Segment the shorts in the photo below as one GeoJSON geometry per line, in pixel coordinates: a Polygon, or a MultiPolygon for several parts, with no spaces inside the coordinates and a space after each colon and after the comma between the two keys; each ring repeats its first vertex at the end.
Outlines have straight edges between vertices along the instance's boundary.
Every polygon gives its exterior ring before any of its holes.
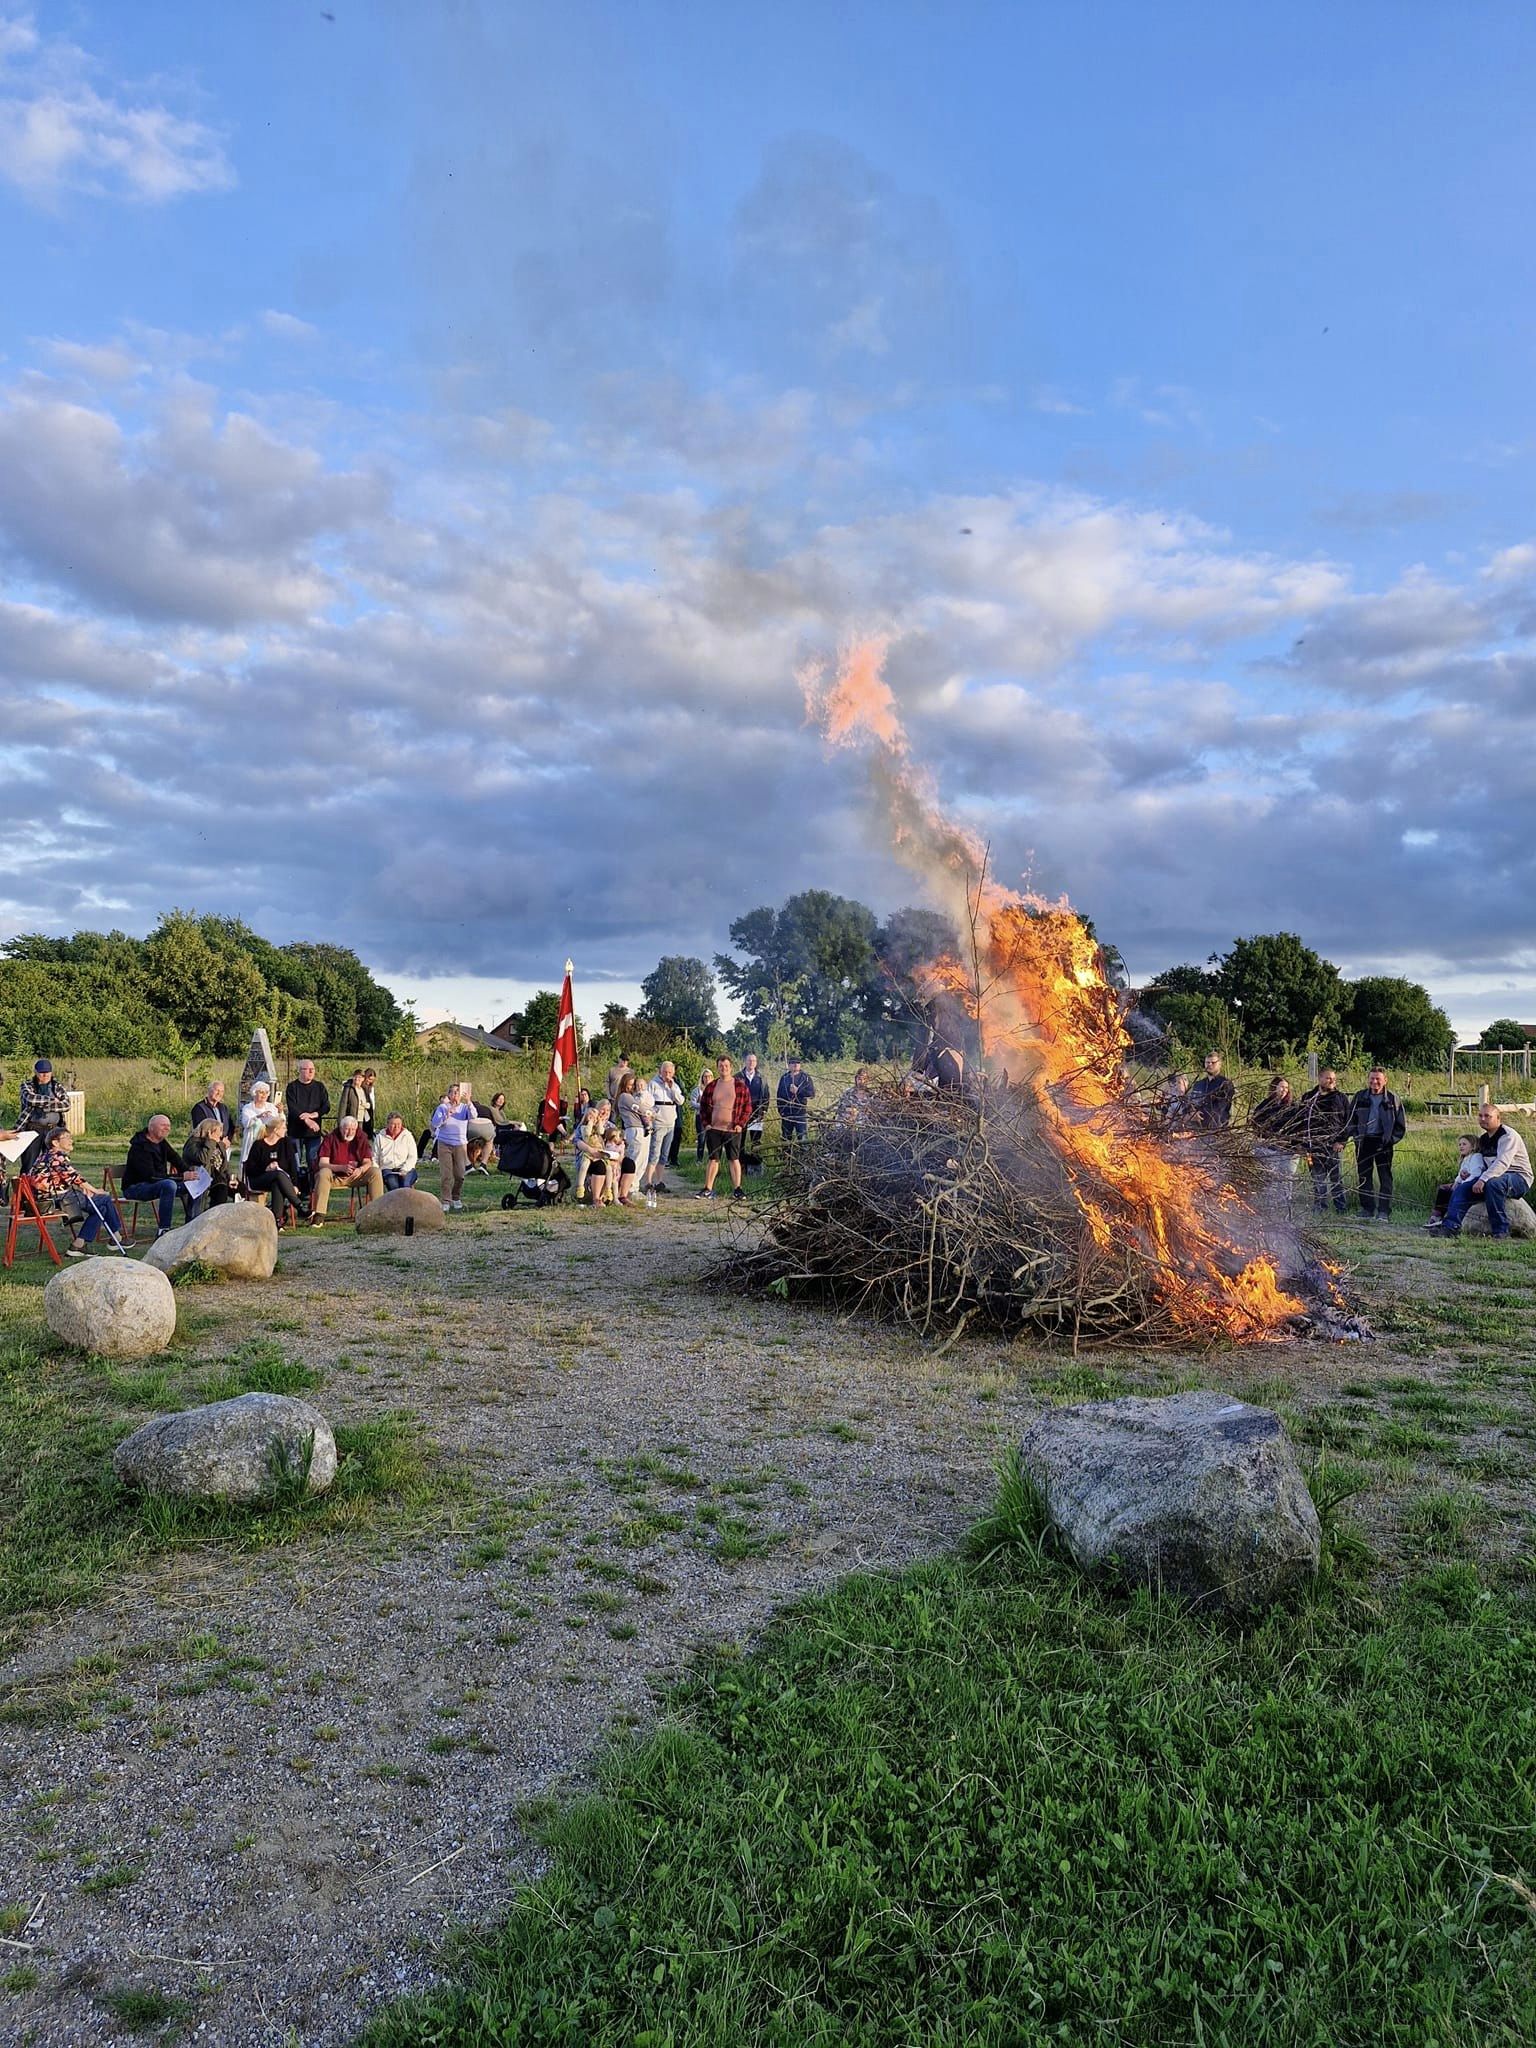
{"type": "Polygon", "coordinates": [[[607,1164],[606,1160],[599,1159],[588,1162],[585,1178],[589,1181],[596,1179],[601,1180],[607,1177],[607,1164]]]}
{"type": "Polygon", "coordinates": [[[711,1160],[716,1160],[723,1154],[728,1161],[740,1161],[743,1134],[736,1130],[722,1130],[711,1127],[706,1130],[705,1137],[708,1156],[711,1160]]]}

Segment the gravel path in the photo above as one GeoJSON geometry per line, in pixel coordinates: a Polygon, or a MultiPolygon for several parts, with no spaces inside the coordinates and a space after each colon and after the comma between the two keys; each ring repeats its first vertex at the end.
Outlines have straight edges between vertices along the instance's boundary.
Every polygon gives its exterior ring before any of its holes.
{"type": "Polygon", "coordinates": [[[495,1914],[534,1853],[518,1825],[521,1803],[579,1775],[613,1727],[653,1717],[656,1690],[703,1640],[745,1640],[787,1599],[858,1569],[894,1568],[948,1545],[990,1496],[995,1457],[1030,1405],[1001,1353],[976,1344],[940,1360],[911,1341],[768,1302],[726,1302],[692,1284],[716,1246],[717,1212],[683,1200],[652,1213],[483,1216],[434,1237],[381,1245],[344,1231],[287,1240],[276,1282],[198,1292],[215,1323],[210,1351],[268,1332],[326,1376],[314,1400],[338,1422],[405,1406],[447,1461],[454,1485],[405,1540],[384,1544],[369,1525],[300,1550],[185,1554],[36,1633],[0,1676],[36,1718],[1,1730],[0,1904],[36,1907],[0,1965],[31,1964],[40,1982],[0,2007],[6,2038],[68,2045],[124,2038],[113,1998],[135,1988],[184,2002],[182,2037],[226,2044],[343,2043],[379,2004],[429,1980],[445,1927],[495,1914]]]}

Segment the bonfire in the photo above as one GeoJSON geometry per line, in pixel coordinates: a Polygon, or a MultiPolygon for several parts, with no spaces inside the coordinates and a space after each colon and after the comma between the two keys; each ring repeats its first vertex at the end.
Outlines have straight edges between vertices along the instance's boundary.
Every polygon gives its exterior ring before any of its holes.
{"type": "Polygon", "coordinates": [[[865,745],[895,852],[922,878],[963,939],[958,951],[931,962],[919,984],[931,1014],[944,1006],[969,1020],[968,1045],[925,1076],[893,1074],[842,1105],[803,1148],[790,1148],[783,1194],[759,1236],[732,1255],[729,1275],[905,1322],[925,1334],[1033,1329],[1103,1339],[1249,1340],[1286,1334],[1308,1322],[1308,1306],[1281,1276],[1305,1271],[1306,1256],[1288,1222],[1259,1199],[1263,1179],[1239,1141],[1164,1129],[1134,1083],[1122,1007],[1091,934],[1070,907],[1002,886],[990,873],[982,842],[941,812],[928,779],[913,762],[876,640],[850,649],[831,678],[819,667],[801,673],[808,707],[831,743],[865,745]]]}

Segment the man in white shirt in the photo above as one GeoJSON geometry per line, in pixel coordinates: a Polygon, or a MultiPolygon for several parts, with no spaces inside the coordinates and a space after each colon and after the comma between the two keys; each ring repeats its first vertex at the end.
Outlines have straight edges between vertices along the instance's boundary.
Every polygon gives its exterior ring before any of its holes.
{"type": "Polygon", "coordinates": [[[642,1186],[644,1191],[665,1195],[673,1192],[662,1176],[670,1154],[678,1117],[684,1102],[683,1090],[676,1080],[675,1063],[663,1059],[649,1085],[652,1107],[652,1120],[647,1160],[642,1186]]]}
{"type": "Polygon", "coordinates": [[[1478,1147],[1483,1163],[1483,1176],[1476,1180],[1458,1179],[1451,1192],[1441,1235],[1449,1238],[1460,1234],[1464,1214],[1476,1199],[1483,1200],[1490,1237],[1504,1239],[1511,1235],[1506,1204],[1523,1199],[1531,1189],[1532,1172],[1528,1149],[1518,1131],[1505,1123],[1498,1107],[1487,1103],[1479,1111],[1480,1136],[1478,1147]]]}

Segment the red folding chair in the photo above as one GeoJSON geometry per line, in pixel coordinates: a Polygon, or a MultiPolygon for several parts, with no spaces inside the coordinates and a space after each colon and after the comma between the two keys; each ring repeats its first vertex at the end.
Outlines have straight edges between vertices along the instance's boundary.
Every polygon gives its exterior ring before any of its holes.
{"type": "Polygon", "coordinates": [[[56,1207],[46,1209],[40,1205],[36,1185],[31,1176],[21,1173],[13,1181],[4,1254],[0,1264],[7,1270],[13,1265],[19,1228],[25,1227],[36,1228],[39,1240],[39,1250],[46,1250],[56,1267],[62,1264],[48,1227],[49,1223],[66,1220],[61,1210],[56,1207]]]}

